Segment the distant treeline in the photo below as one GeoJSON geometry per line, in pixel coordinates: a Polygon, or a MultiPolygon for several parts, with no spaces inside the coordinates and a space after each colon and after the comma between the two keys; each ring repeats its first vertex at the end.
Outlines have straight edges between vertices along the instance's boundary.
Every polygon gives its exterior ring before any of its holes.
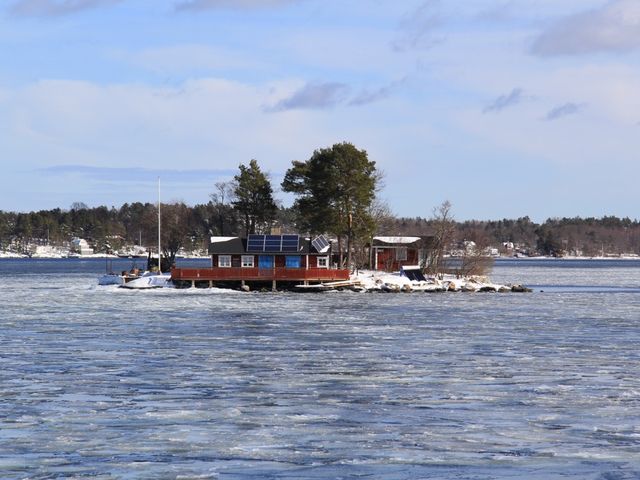
{"type": "MultiPolygon", "coordinates": [[[[454,245],[462,246],[465,241],[474,241],[478,247],[496,247],[503,253],[517,252],[530,255],[548,255],[555,256],[574,255],[589,256],[631,254],[640,254],[640,222],[626,218],[607,216],[600,218],[551,218],[542,223],[536,223],[526,216],[516,219],[455,222],[454,245]]],[[[434,220],[419,218],[391,218],[385,227],[386,231],[406,234],[413,233],[428,232],[434,220]]]]}
{"type": "MultiPolygon", "coordinates": [[[[538,224],[525,217],[513,220],[453,222],[453,232],[450,249],[460,248],[472,241],[478,248],[493,247],[507,253],[554,255],[581,255],[588,256],[624,254],[640,254],[640,223],[636,220],[611,216],[600,218],[554,218],[538,224]]],[[[118,208],[97,207],[92,209],[78,202],[68,210],[57,209],[26,213],[0,212],[0,248],[18,250],[34,244],[62,245],[76,237],[85,238],[97,251],[116,250],[126,245],[140,244],[146,246],[154,246],[157,238],[157,205],[149,203],[127,203],[118,208]]],[[[211,201],[206,204],[188,206],[184,203],[162,204],[163,242],[170,243],[173,250],[182,247],[189,249],[205,248],[211,235],[237,236],[245,234],[244,223],[232,205],[223,201],[211,201]]],[[[375,235],[432,235],[435,219],[396,217],[387,213],[375,215],[376,224],[375,235]]],[[[278,208],[273,222],[268,228],[276,227],[282,232],[302,232],[296,224],[296,215],[293,209],[278,208]]]]}
{"type": "MultiPolygon", "coordinates": [[[[73,204],[69,210],[54,209],[27,213],[0,212],[0,247],[4,248],[46,244],[62,245],[76,237],[86,239],[97,251],[116,250],[126,245],[153,246],[157,244],[158,220],[157,204],[136,202],[131,204],[127,203],[118,208],[110,208],[103,206],[92,208],[80,203],[73,204]]],[[[241,227],[237,214],[230,204],[209,202],[191,207],[183,203],[161,204],[161,211],[163,243],[178,242],[182,248],[199,248],[205,246],[210,235],[236,235],[240,233],[241,227]]]]}

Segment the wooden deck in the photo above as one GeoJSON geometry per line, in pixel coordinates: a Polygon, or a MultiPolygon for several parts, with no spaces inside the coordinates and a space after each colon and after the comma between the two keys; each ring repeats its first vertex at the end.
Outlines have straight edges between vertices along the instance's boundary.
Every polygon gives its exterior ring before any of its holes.
{"type": "Polygon", "coordinates": [[[348,280],[350,275],[349,270],[343,269],[309,268],[274,268],[270,269],[248,268],[174,268],[171,272],[172,280],[189,282],[210,281],[216,282],[269,281],[304,282],[319,282],[348,280]]]}

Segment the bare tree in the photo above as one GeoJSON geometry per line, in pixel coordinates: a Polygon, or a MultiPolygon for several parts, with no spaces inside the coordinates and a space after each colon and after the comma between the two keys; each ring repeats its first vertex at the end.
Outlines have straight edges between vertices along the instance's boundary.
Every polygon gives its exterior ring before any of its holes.
{"type": "Polygon", "coordinates": [[[225,182],[217,182],[215,185],[215,192],[210,195],[211,200],[214,208],[216,225],[219,235],[224,235],[229,232],[234,222],[235,213],[231,204],[234,200],[234,184],[230,181],[225,182]]]}
{"type": "Polygon", "coordinates": [[[395,218],[390,208],[387,203],[377,198],[376,198],[370,208],[370,214],[376,226],[376,232],[379,234],[389,234],[395,231],[395,218]]]}
{"type": "Polygon", "coordinates": [[[162,271],[168,271],[175,263],[176,255],[180,249],[184,246],[190,233],[189,228],[191,214],[191,210],[184,202],[175,202],[177,203],[165,204],[162,205],[162,231],[163,267],[162,271]]]}
{"type": "Polygon", "coordinates": [[[488,236],[479,228],[474,231],[470,235],[462,249],[463,253],[460,262],[456,267],[456,275],[464,277],[474,275],[487,275],[493,267],[494,261],[490,254],[490,241],[488,236]]]}
{"type": "Polygon", "coordinates": [[[433,234],[433,239],[430,250],[425,257],[425,269],[428,273],[435,274],[442,274],[445,267],[444,256],[451,243],[453,241],[456,225],[451,211],[453,205],[447,200],[439,206],[434,208],[432,220],[433,234]]]}

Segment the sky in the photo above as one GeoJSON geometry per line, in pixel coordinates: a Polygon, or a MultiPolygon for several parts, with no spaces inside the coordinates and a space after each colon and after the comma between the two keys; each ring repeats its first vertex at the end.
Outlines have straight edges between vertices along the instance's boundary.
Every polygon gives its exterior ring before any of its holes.
{"type": "Polygon", "coordinates": [[[435,208],[447,199],[457,220],[531,217],[535,222],[555,217],[639,216],[640,187],[640,0],[0,0],[0,210],[25,212],[56,208],[69,209],[74,202],[110,207],[138,201],[157,201],[157,177],[161,178],[162,201],[183,201],[191,205],[208,202],[217,182],[231,181],[239,166],[255,159],[272,180],[278,199],[287,207],[293,199],[278,188],[293,160],[308,160],[316,149],[347,141],[366,151],[384,176],[380,197],[397,216],[431,218],[435,208]]]}

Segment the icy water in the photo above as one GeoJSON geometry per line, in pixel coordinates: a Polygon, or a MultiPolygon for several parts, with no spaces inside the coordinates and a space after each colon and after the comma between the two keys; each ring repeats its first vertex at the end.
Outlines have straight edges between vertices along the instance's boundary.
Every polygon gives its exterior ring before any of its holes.
{"type": "Polygon", "coordinates": [[[494,269],[493,280],[519,282],[535,287],[534,294],[476,294],[240,293],[216,290],[174,290],[132,291],[96,285],[96,276],[104,270],[104,261],[54,260],[0,260],[0,479],[190,479],[194,478],[245,479],[578,479],[623,480],[640,478],[640,261],[500,261],[494,269]]]}

